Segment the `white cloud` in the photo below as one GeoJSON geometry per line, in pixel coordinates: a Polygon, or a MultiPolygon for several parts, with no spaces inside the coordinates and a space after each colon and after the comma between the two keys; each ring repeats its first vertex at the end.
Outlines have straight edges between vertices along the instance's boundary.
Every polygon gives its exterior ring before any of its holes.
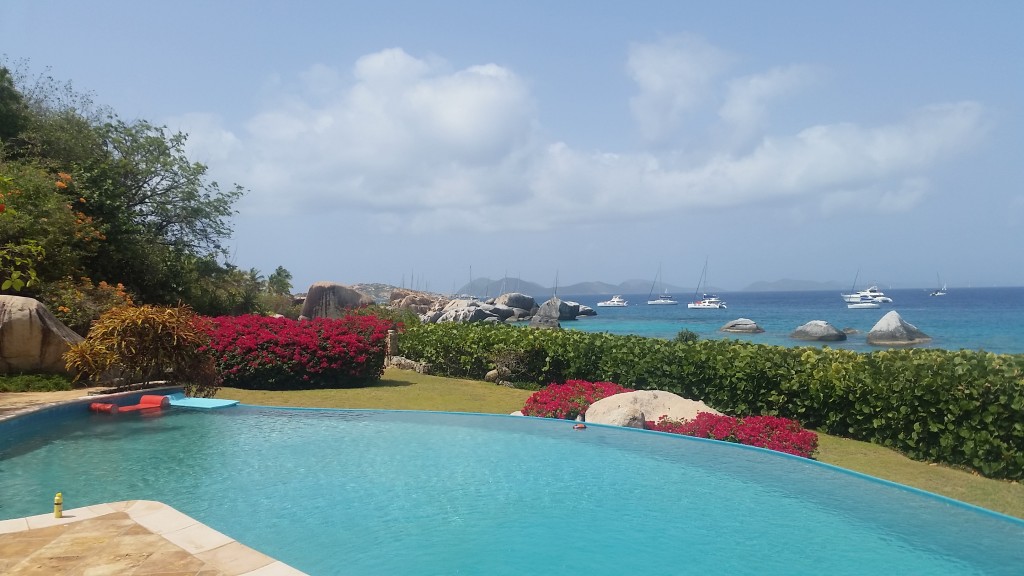
{"type": "Polygon", "coordinates": [[[706,102],[713,92],[714,82],[725,70],[731,61],[731,57],[723,51],[696,37],[690,36],[680,36],[653,43],[636,44],[630,47],[627,68],[628,74],[636,83],[639,93],[631,99],[631,109],[643,137],[655,144],[674,140],[684,120],[684,115],[693,111],[706,102]]]}
{"type": "Polygon", "coordinates": [[[727,93],[718,113],[733,134],[734,145],[743,144],[750,138],[760,133],[765,124],[768,108],[771,103],[797,91],[813,81],[815,74],[808,66],[787,66],[774,68],[764,73],[750,75],[732,80],[728,84],[727,93]]]}
{"type": "Polygon", "coordinates": [[[233,134],[213,117],[198,115],[182,118],[200,160],[208,159],[219,181],[239,181],[251,189],[243,209],[301,213],[358,212],[384,230],[400,228],[420,232],[444,229],[484,231],[547,230],[576,223],[648,218],[685,210],[769,202],[777,209],[788,203],[799,212],[812,211],[828,216],[853,206],[881,213],[906,211],[926,200],[929,171],[969,149],[986,133],[985,113],[980,103],[964,102],[926,106],[898,121],[879,126],[819,122],[791,135],[763,133],[768,106],[808,82],[813,74],[798,65],[716,82],[728,59],[721,51],[696,39],[674,40],[631,48],[630,71],[641,89],[632,110],[655,137],[657,117],[667,129],[677,127],[684,114],[706,107],[706,115],[740,129],[756,144],[744,152],[712,151],[699,161],[683,150],[656,147],[649,151],[583,151],[557,141],[542,141],[533,99],[525,82],[513,70],[491,63],[454,70],[440,59],[419,59],[395,48],[359,58],[348,77],[317,65],[301,75],[299,82],[233,134]]]}

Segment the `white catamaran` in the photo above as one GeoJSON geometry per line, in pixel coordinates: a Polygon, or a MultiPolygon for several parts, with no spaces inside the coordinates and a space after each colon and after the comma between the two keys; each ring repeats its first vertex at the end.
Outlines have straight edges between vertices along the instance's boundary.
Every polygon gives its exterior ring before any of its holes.
{"type": "Polygon", "coordinates": [[[694,300],[686,305],[690,309],[727,309],[726,302],[722,301],[717,295],[711,294],[704,292],[700,298],[697,298],[697,294],[701,291],[702,286],[706,290],[708,260],[706,259],[704,267],[694,295],[694,300]]]}
{"type": "Polygon", "coordinates": [[[660,264],[654,283],[652,283],[651,291],[649,295],[648,305],[677,305],[678,303],[674,298],[674,297],[666,292],[661,281],[661,267],[660,264]],[[654,298],[654,287],[658,284],[661,290],[661,294],[654,298]]]}

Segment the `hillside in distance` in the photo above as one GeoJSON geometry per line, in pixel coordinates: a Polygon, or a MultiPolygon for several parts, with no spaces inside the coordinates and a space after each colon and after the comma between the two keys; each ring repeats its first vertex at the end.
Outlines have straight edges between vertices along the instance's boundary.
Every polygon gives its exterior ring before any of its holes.
{"type": "MultiPolygon", "coordinates": [[[[487,278],[478,278],[456,290],[458,294],[466,294],[485,299],[509,292],[517,292],[530,295],[539,300],[545,300],[551,297],[555,292],[555,288],[540,285],[536,283],[514,278],[506,278],[494,280],[487,278]]],[[[624,294],[647,294],[651,289],[651,281],[635,279],[615,284],[597,281],[557,286],[557,293],[561,295],[601,295],[624,294]]],[[[692,293],[693,289],[665,284],[664,289],[671,293],[692,293]]]]}

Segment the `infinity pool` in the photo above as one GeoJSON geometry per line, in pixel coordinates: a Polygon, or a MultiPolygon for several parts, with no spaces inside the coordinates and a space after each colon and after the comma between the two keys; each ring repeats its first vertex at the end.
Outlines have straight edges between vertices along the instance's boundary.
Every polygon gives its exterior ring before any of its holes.
{"type": "Polygon", "coordinates": [[[575,432],[569,422],[519,417],[413,412],[302,410],[242,406],[214,411],[171,410],[158,417],[91,415],[83,409],[58,417],[29,417],[0,424],[0,520],[50,512],[54,492],[63,491],[66,508],[120,500],[160,500],[252,547],[311,574],[405,575],[490,574],[756,573],[761,574],[1019,574],[1024,563],[1024,522],[794,457],[744,447],[663,434],[599,426],[575,432]]]}

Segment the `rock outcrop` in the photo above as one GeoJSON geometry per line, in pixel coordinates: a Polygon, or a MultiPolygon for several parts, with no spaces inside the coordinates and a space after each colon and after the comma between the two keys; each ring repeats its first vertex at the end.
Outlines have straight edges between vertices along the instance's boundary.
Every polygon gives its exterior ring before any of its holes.
{"type": "Polygon", "coordinates": [[[810,341],[820,341],[824,342],[835,341],[843,341],[847,340],[847,334],[831,325],[830,323],[820,320],[812,320],[790,332],[790,337],[796,339],[810,341]]]}
{"type": "Polygon", "coordinates": [[[301,315],[306,318],[315,318],[319,317],[336,318],[345,316],[347,309],[374,304],[374,298],[338,283],[321,281],[313,284],[308,291],[302,309],[301,315]]]}
{"type": "Polygon", "coordinates": [[[563,302],[555,296],[553,298],[543,303],[531,319],[529,326],[533,328],[560,329],[560,321],[562,312],[563,302]]]}
{"type": "Polygon", "coordinates": [[[893,310],[885,314],[873,327],[868,333],[866,338],[869,345],[880,346],[910,346],[929,342],[933,339],[913,325],[903,320],[897,311],[893,310]]]}
{"type": "Polygon", "coordinates": [[[83,338],[62,323],[40,302],[31,298],[17,296],[4,295],[0,297],[0,374],[22,372],[67,373],[62,355],[73,345],[81,342],[83,338]]]}
{"type": "Polygon", "coordinates": [[[447,299],[436,295],[404,289],[396,289],[391,292],[389,304],[393,309],[407,309],[419,315],[426,313],[443,299],[444,303],[440,305],[447,304],[447,299]]]}
{"type": "Polygon", "coordinates": [[[386,367],[392,367],[397,369],[414,371],[423,374],[430,374],[431,370],[431,367],[428,363],[416,361],[400,356],[393,356],[386,359],[386,367]]]}
{"type": "Polygon", "coordinates": [[[720,328],[720,331],[731,333],[763,333],[764,329],[759,326],[752,320],[745,318],[739,318],[729,322],[720,328]]]}
{"type": "MultiPolygon", "coordinates": [[[[403,307],[418,311],[421,321],[425,323],[456,322],[516,322],[533,319],[541,312],[532,296],[518,293],[507,293],[485,301],[467,297],[448,300],[442,297],[431,299],[404,291],[394,290],[391,302],[393,307],[403,307]]],[[[548,316],[536,321],[544,327],[559,327],[552,324],[552,317],[556,325],[559,320],[574,320],[580,316],[597,314],[593,309],[575,302],[565,301],[554,298],[546,303],[549,307],[545,312],[548,316]]]]}
{"type": "Polygon", "coordinates": [[[500,295],[493,300],[493,304],[531,311],[537,306],[535,299],[531,296],[525,294],[512,292],[500,295]]]}
{"type": "Polygon", "coordinates": [[[645,420],[656,421],[663,416],[676,420],[693,420],[699,412],[720,413],[700,401],[690,400],[669,392],[661,391],[636,391],[616,394],[597,401],[590,405],[585,414],[585,418],[587,422],[642,428],[645,420]]]}

